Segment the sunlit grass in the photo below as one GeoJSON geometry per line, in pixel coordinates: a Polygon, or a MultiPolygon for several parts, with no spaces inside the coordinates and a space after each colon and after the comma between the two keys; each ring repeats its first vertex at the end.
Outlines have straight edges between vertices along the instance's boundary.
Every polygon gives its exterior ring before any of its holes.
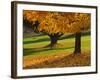
{"type": "MultiPolygon", "coordinates": [[[[58,43],[61,44],[57,47],[59,48],[52,48],[54,49],[46,48],[42,48],[45,46],[49,44],[50,42],[50,40],[48,36],[45,35],[41,36],[37,36],[29,38],[25,38],[23,44],[24,42],[23,48],[24,46],[24,55],[31,56],[41,55],[39,56],[43,55],[41,56],[46,55],[50,55],[58,53],[67,52],[73,52],[74,50],[74,44],[75,46],[74,42],[75,44],[75,38],[69,38],[58,40],[58,43]]],[[[81,41],[82,45],[81,46],[82,50],[86,50],[84,49],[89,50],[90,50],[90,35],[85,35],[87,36],[82,36],[81,41]]]]}
{"type": "Polygon", "coordinates": [[[50,42],[50,40],[48,36],[44,35],[42,36],[37,36],[29,38],[24,38],[23,47],[24,50],[22,51],[24,52],[23,55],[24,55],[23,60],[23,67],[24,69],[39,68],[44,68],[59,67],[67,67],[82,66],[89,66],[91,64],[90,59],[91,58],[90,55],[91,54],[90,47],[91,46],[90,43],[91,43],[90,39],[90,35],[86,35],[81,37],[81,47],[82,51],[81,55],[75,55],[73,54],[75,45],[75,39],[74,37],[68,38],[66,38],[58,40],[58,44],[60,44],[55,48],[51,49],[48,47],[43,47],[49,44],[50,42]]]}

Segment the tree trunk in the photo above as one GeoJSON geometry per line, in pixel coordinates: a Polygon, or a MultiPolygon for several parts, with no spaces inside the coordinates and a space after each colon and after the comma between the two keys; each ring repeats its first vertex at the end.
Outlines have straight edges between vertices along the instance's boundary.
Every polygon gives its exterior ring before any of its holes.
{"type": "Polygon", "coordinates": [[[56,36],[50,36],[51,42],[50,44],[51,48],[55,46],[57,43],[58,37],[56,36]]]}
{"type": "Polygon", "coordinates": [[[51,41],[49,45],[46,47],[51,47],[52,48],[57,46],[57,42],[59,37],[63,35],[64,34],[60,34],[56,33],[54,34],[48,34],[48,36],[49,36],[51,41]]]}
{"type": "Polygon", "coordinates": [[[81,54],[81,32],[77,33],[75,35],[75,49],[74,53],[77,54],[81,54]]]}

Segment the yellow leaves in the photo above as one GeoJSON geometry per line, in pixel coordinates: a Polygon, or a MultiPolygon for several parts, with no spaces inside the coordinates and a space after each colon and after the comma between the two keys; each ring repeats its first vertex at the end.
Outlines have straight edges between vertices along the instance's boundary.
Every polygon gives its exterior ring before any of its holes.
{"type": "Polygon", "coordinates": [[[90,51],[88,50],[84,51],[81,53],[83,54],[77,55],[71,53],[69,53],[63,52],[65,53],[60,53],[58,52],[57,54],[42,56],[24,56],[23,63],[23,67],[24,69],[37,68],[43,68],[58,67],[68,67],[83,66],[90,66],[91,63],[89,62],[91,62],[90,51]]]}
{"type": "Polygon", "coordinates": [[[90,14],[86,13],[72,13],[66,12],[67,13],[62,12],[64,13],[60,12],[55,12],[39,11],[29,11],[25,10],[23,13],[24,17],[24,19],[27,19],[28,21],[33,23],[34,25],[34,23],[37,19],[40,23],[38,27],[36,28],[40,31],[38,32],[43,32],[41,31],[48,33],[48,34],[61,33],[71,33],[80,32],[86,30],[90,28],[91,16],[90,14]]]}
{"type": "Polygon", "coordinates": [[[71,21],[70,22],[68,26],[68,28],[71,28],[67,31],[70,32],[74,32],[72,33],[76,32],[80,32],[86,30],[90,28],[90,14],[84,13],[77,13],[73,14],[76,15],[72,18],[75,18],[71,21]]]}

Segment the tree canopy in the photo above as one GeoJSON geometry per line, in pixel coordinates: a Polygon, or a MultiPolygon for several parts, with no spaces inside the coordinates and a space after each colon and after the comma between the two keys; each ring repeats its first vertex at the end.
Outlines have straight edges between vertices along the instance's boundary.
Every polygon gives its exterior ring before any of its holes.
{"type": "Polygon", "coordinates": [[[24,19],[30,22],[31,24],[32,22],[33,27],[32,25],[33,29],[38,28],[36,29],[40,32],[44,32],[50,34],[60,33],[58,34],[62,33],[75,33],[87,30],[90,28],[90,22],[91,18],[90,20],[91,16],[90,18],[91,15],[88,13],[79,13],[65,12],[67,13],[63,12],[56,12],[40,11],[24,10],[23,15],[24,13],[24,19]],[[34,27],[35,21],[38,21],[40,24],[37,26],[39,27],[34,27]]]}
{"type": "Polygon", "coordinates": [[[51,39],[51,43],[50,46],[53,47],[56,43],[57,45],[57,41],[60,36],[62,36],[62,34],[69,33],[74,33],[75,35],[75,49],[74,53],[81,53],[81,32],[90,29],[91,19],[91,14],[87,13],[83,13],[71,12],[58,12],[42,11],[38,11],[28,10],[24,10],[23,13],[23,20],[24,20],[29,23],[30,23],[30,25],[34,31],[38,32],[42,32],[47,34],[50,38],[51,39]]]}

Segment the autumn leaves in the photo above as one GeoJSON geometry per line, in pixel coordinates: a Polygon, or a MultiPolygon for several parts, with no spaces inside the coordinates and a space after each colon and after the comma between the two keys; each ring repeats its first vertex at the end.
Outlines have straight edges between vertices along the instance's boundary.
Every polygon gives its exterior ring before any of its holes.
{"type": "Polygon", "coordinates": [[[54,12],[42,11],[38,11],[24,10],[23,13],[23,19],[24,23],[26,21],[27,26],[30,25],[31,25],[31,27],[34,31],[35,32],[41,32],[46,34],[50,37],[51,41],[51,43],[49,45],[52,49],[57,43],[58,38],[64,34],[69,33],[74,33],[75,35],[75,49],[74,53],[76,54],[81,53],[81,32],[84,31],[88,30],[90,29],[90,25],[91,15],[87,13],[75,13],[65,12],[67,13],[63,12],[54,12]]]}

